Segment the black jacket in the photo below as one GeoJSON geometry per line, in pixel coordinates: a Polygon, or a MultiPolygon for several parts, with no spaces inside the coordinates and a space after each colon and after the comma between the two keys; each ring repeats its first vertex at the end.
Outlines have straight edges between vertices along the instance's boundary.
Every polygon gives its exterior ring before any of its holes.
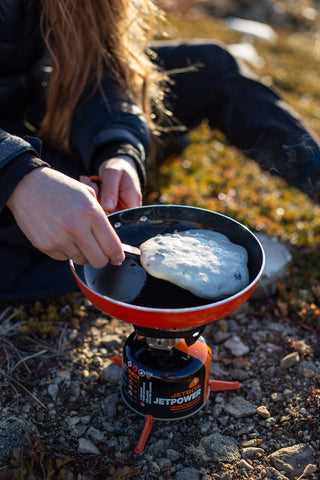
{"type": "MultiPolygon", "coordinates": [[[[40,30],[39,2],[35,0],[1,0],[0,5],[0,212],[17,184],[26,173],[41,165],[47,165],[39,157],[38,143],[31,136],[35,135],[33,127],[37,128],[44,113],[45,105],[45,85],[49,71],[45,49],[40,30]]],[[[83,164],[84,174],[96,173],[99,161],[118,154],[129,155],[135,160],[142,185],[145,180],[144,162],[149,150],[149,134],[145,119],[140,108],[129,100],[114,80],[106,72],[102,84],[108,100],[107,106],[99,90],[91,97],[84,95],[76,110],[71,127],[70,143],[73,154],[77,156],[83,164]]]]}

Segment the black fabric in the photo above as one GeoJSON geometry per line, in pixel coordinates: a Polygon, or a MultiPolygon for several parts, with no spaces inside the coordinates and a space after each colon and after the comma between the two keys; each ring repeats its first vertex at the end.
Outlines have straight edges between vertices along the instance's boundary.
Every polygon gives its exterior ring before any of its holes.
{"type": "Polygon", "coordinates": [[[132,156],[137,165],[142,184],[145,182],[145,161],[150,149],[150,136],[146,121],[140,107],[133,103],[109,75],[105,74],[102,80],[102,90],[98,88],[93,95],[88,96],[84,94],[74,115],[70,136],[70,142],[72,149],[82,161],[87,171],[92,171],[97,152],[103,148],[107,151],[109,149],[117,149],[126,155],[132,156]],[[105,97],[108,99],[106,104],[105,97]],[[105,91],[106,95],[101,92],[105,91]]]}
{"type": "Polygon", "coordinates": [[[43,48],[43,44],[39,27],[39,0],[1,0],[0,5],[0,74],[25,74],[28,69],[36,60],[43,48]]]}
{"type": "Polygon", "coordinates": [[[71,274],[68,262],[58,262],[43,254],[34,248],[21,232],[17,225],[12,223],[10,226],[0,228],[0,253],[1,265],[0,288],[0,302],[19,301],[30,301],[51,298],[66,294],[77,289],[76,285],[71,274]]]}
{"type": "Polygon", "coordinates": [[[176,118],[189,129],[198,125],[202,120],[207,119],[211,127],[222,131],[230,143],[236,146],[248,156],[254,159],[268,172],[282,177],[290,184],[298,187],[312,197],[320,188],[320,163],[319,140],[313,132],[309,131],[297,116],[274,91],[260,83],[232,57],[222,45],[210,43],[205,44],[195,43],[161,44],[153,48],[158,57],[158,62],[166,69],[176,71],[172,76],[173,83],[167,106],[172,109],[176,118]]]}
{"type": "MultiPolygon", "coordinates": [[[[0,178],[0,213],[5,205],[9,197],[13,191],[16,186],[25,175],[29,173],[34,169],[43,166],[50,166],[45,162],[38,158],[34,157],[27,153],[24,153],[17,157],[6,165],[3,169],[0,178]]],[[[0,216],[0,222],[1,220],[1,214],[0,216]]]]}

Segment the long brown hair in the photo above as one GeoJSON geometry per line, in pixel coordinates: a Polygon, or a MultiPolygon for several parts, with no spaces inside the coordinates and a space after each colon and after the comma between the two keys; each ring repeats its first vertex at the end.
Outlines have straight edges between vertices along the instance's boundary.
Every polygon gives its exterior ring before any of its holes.
{"type": "Polygon", "coordinates": [[[150,125],[152,126],[151,103],[161,103],[162,91],[159,85],[165,77],[158,71],[145,53],[148,43],[152,36],[156,8],[152,0],[42,0],[42,26],[44,39],[52,58],[52,72],[49,82],[46,113],[42,122],[39,135],[56,146],[67,150],[69,146],[68,140],[73,112],[81,96],[90,83],[94,89],[99,88],[103,73],[106,68],[123,87],[129,96],[143,108],[150,125]]]}

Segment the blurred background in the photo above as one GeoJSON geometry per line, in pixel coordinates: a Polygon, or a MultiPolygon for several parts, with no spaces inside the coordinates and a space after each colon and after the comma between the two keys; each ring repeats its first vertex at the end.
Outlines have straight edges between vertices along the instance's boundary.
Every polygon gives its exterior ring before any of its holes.
{"type": "MultiPolygon", "coordinates": [[[[241,154],[237,149],[227,144],[221,132],[211,132],[205,124],[191,133],[191,143],[180,156],[170,158],[150,180],[146,203],[174,203],[207,208],[231,216],[257,232],[275,237],[286,244],[293,256],[287,280],[278,286],[278,296],[275,300],[278,306],[272,312],[320,328],[320,251],[320,207],[299,191],[286,185],[284,181],[261,170],[257,164],[241,154]]],[[[158,39],[179,39],[202,38],[222,41],[254,71],[260,80],[277,91],[300,115],[308,126],[320,136],[320,2],[308,0],[158,0],[158,4],[166,13],[166,23],[160,24],[158,39]]]]}

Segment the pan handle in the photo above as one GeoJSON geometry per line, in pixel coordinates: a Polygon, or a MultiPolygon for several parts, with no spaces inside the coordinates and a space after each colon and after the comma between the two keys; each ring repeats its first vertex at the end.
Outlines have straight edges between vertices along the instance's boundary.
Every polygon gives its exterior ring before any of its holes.
{"type": "MultiPolygon", "coordinates": [[[[91,181],[98,183],[98,184],[101,183],[101,180],[99,176],[97,175],[93,175],[89,177],[91,181]]],[[[126,210],[128,208],[126,204],[119,198],[118,201],[118,203],[120,207],[122,210],[126,210]]],[[[100,196],[98,196],[98,200],[100,204],[100,196]]],[[[111,213],[111,210],[110,212],[107,213],[111,213]]]]}

